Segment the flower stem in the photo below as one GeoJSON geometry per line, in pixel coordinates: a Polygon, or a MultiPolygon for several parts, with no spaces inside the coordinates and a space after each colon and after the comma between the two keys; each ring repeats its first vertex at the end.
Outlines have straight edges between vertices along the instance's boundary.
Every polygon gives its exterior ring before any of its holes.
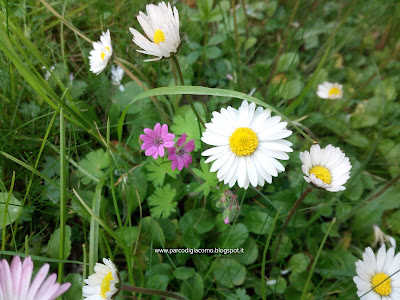
{"type": "Polygon", "coordinates": [[[240,61],[240,49],[238,33],[238,29],[236,15],[236,5],[235,0],[231,0],[231,3],[233,12],[234,30],[235,40],[236,56],[238,80],[238,84],[240,89],[243,90],[242,85],[242,73],[240,61]]]}
{"type": "Polygon", "coordinates": [[[138,293],[150,295],[154,295],[166,297],[174,299],[185,300],[187,300],[187,298],[176,293],[165,291],[158,290],[145,288],[137,287],[122,285],[121,288],[121,290],[123,290],[138,293]]]}
{"type": "MultiPolygon", "coordinates": [[[[171,55],[172,60],[176,68],[178,75],[181,84],[184,85],[184,81],[181,69],[178,61],[176,56],[175,55],[171,55]]],[[[190,105],[196,116],[199,122],[205,127],[204,123],[197,111],[193,103],[192,99],[190,95],[187,97],[185,94],[186,99],[190,105]]],[[[201,130],[200,131],[201,133],[201,130]]]]}
{"type": "Polygon", "coordinates": [[[282,227],[275,250],[273,260],[272,260],[274,265],[275,263],[282,239],[284,233],[290,221],[297,209],[304,200],[308,194],[312,191],[312,187],[308,185],[307,189],[306,189],[295,203],[291,209],[282,227]]]}

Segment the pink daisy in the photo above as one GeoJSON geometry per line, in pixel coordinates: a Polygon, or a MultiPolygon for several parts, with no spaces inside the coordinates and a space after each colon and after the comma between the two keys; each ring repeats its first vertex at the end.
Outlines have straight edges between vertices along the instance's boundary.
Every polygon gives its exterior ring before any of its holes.
{"type": "Polygon", "coordinates": [[[145,153],[146,156],[153,156],[154,160],[158,158],[158,156],[163,157],[165,152],[164,147],[168,148],[174,146],[174,141],[175,135],[171,133],[168,133],[168,125],[166,124],[160,125],[160,123],[157,123],[154,128],[154,130],[147,128],[144,129],[145,134],[140,135],[140,139],[144,142],[141,147],[142,150],[146,150],[145,153]]]}
{"type": "Polygon", "coordinates": [[[0,299],[14,300],[27,300],[25,299],[34,300],[54,300],[68,290],[71,285],[70,283],[65,283],[61,285],[56,282],[57,276],[56,274],[52,274],[45,280],[50,267],[47,263],[42,266],[31,283],[31,279],[33,270],[33,263],[30,257],[25,258],[22,264],[19,256],[15,256],[13,259],[10,267],[7,261],[4,258],[0,263],[0,299]]]}
{"type": "Polygon", "coordinates": [[[186,141],[187,136],[188,135],[184,134],[178,139],[177,143],[177,147],[172,147],[168,149],[168,153],[169,153],[168,159],[172,161],[171,167],[173,171],[177,168],[180,172],[185,166],[187,168],[190,163],[192,162],[192,158],[190,154],[187,154],[193,151],[195,147],[194,142],[196,141],[192,140],[189,141],[184,145],[186,141]]]}

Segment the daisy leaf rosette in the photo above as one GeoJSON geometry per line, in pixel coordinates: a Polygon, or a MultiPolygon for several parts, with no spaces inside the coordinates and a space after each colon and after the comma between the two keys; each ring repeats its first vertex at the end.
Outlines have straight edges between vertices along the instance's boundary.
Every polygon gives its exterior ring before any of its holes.
{"type": "Polygon", "coordinates": [[[100,42],[93,42],[93,49],[90,53],[89,59],[90,61],[90,70],[97,75],[103,71],[106,67],[112,55],[113,51],[111,43],[111,38],[109,29],[107,32],[103,32],[100,38],[100,42]]]}
{"type": "Polygon", "coordinates": [[[119,291],[119,287],[120,281],[118,272],[115,266],[110,259],[103,258],[104,264],[96,263],[94,269],[94,273],[88,277],[85,281],[86,285],[82,288],[84,300],[109,300],[114,299],[119,291]]]}
{"type": "Polygon", "coordinates": [[[291,135],[293,131],[287,130],[287,122],[281,122],[281,117],[277,116],[271,117],[271,110],[260,107],[256,108],[255,102],[250,104],[245,100],[238,109],[230,107],[222,108],[220,112],[215,111],[212,113],[213,117],[210,123],[205,124],[206,130],[202,135],[201,141],[213,147],[203,152],[202,156],[208,156],[206,163],[214,161],[210,171],[217,172],[218,179],[231,187],[237,182],[239,187],[247,189],[250,184],[255,187],[258,185],[263,186],[265,182],[272,183],[272,177],[278,176],[278,173],[282,172],[286,169],[278,160],[287,160],[289,157],[286,152],[292,152],[292,143],[284,139],[291,135]]]}
{"type": "Polygon", "coordinates": [[[322,84],[318,85],[317,94],[317,96],[323,99],[330,99],[332,100],[341,99],[343,95],[343,87],[341,84],[337,83],[323,82],[322,84]]]}
{"type": "Polygon", "coordinates": [[[137,19],[147,37],[143,36],[140,32],[133,28],[128,28],[133,35],[133,42],[139,47],[144,50],[136,50],[141,53],[158,57],[156,58],[144,60],[145,61],[154,61],[159,60],[164,57],[170,57],[172,53],[176,53],[180,44],[179,23],[179,14],[176,7],[171,7],[170,3],[160,2],[158,5],[150,4],[146,6],[146,14],[140,11],[137,19]]]}
{"type": "Polygon", "coordinates": [[[344,185],[350,177],[350,171],[352,167],[348,157],[346,157],[339,147],[335,147],[331,145],[321,149],[319,145],[313,145],[308,153],[308,151],[300,152],[300,158],[303,164],[302,166],[302,170],[305,175],[304,178],[308,183],[312,183],[315,187],[326,189],[327,191],[334,192],[342,191],[346,189],[344,185]]]}
{"type": "Polygon", "coordinates": [[[10,266],[4,258],[0,263],[0,299],[19,300],[25,299],[36,300],[53,300],[55,299],[64,293],[70,288],[71,284],[67,283],[62,284],[56,283],[57,275],[53,274],[47,277],[50,267],[50,265],[46,263],[41,267],[34,278],[31,282],[34,265],[30,257],[25,258],[22,263],[19,256],[15,256],[10,266]]]}
{"type": "Polygon", "coordinates": [[[395,256],[395,250],[393,247],[386,251],[386,247],[383,243],[376,256],[370,247],[366,248],[363,256],[363,260],[358,260],[356,263],[356,269],[357,275],[353,279],[357,286],[357,294],[361,300],[389,300],[400,299],[400,252],[395,256]]]}

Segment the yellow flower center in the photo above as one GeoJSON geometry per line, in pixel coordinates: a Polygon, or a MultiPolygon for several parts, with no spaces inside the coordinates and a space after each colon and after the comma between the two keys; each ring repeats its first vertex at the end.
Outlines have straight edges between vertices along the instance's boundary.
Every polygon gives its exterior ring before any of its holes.
{"type": "Polygon", "coordinates": [[[388,275],[387,275],[384,273],[377,273],[372,279],[372,284],[374,287],[374,291],[381,295],[382,296],[387,296],[391,294],[391,280],[388,275]]]}
{"type": "Polygon", "coordinates": [[[244,127],[236,129],[230,137],[229,140],[229,144],[231,149],[236,155],[240,156],[244,156],[251,155],[256,149],[258,145],[258,138],[256,133],[252,129],[244,127]]]}
{"type": "Polygon", "coordinates": [[[114,279],[112,276],[112,274],[110,270],[107,275],[103,278],[101,285],[101,291],[100,295],[101,295],[103,299],[105,299],[107,298],[106,293],[110,291],[110,281],[114,279]]]}
{"type": "Polygon", "coordinates": [[[339,88],[335,87],[334,87],[330,89],[329,92],[329,96],[339,96],[341,92],[339,88]]]}
{"type": "Polygon", "coordinates": [[[163,32],[159,29],[157,29],[154,34],[153,40],[158,46],[160,42],[165,42],[165,36],[163,32]]]}
{"type": "Polygon", "coordinates": [[[325,184],[330,184],[331,182],[331,176],[330,172],[327,168],[320,166],[314,166],[309,172],[310,175],[313,174],[318,178],[322,180],[325,184]]]}
{"type": "MultiPolygon", "coordinates": [[[[101,52],[101,58],[103,61],[106,54],[103,52],[101,52]]],[[[108,46],[104,47],[110,52],[110,48],[108,46]]]]}

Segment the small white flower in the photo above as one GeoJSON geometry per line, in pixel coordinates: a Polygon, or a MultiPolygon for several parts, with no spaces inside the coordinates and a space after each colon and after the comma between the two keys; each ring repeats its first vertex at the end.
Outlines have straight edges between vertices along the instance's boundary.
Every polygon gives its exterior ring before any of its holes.
{"type": "Polygon", "coordinates": [[[357,275],[353,279],[357,286],[357,294],[361,300],[394,300],[400,299],[400,254],[395,255],[395,248],[390,248],[387,252],[384,243],[376,255],[376,257],[371,248],[367,247],[363,255],[363,260],[359,260],[356,263],[356,269],[357,275]]]}
{"type": "Polygon", "coordinates": [[[119,66],[118,65],[116,66],[112,65],[111,68],[111,76],[112,84],[115,86],[119,87],[120,91],[122,92],[125,90],[122,84],[121,83],[123,77],[125,73],[123,69],[119,66]]]}
{"type": "Polygon", "coordinates": [[[172,10],[170,3],[168,3],[168,7],[165,2],[161,2],[157,5],[149,4],[146,8],[147,15],[140,11],[137,19],[148,38],[148,39],[136,30],[132,28],[128,28],[133,35],[133,42],[144,50],[136,50],[139,52],[150,55],[157,56],[157,58],[145,60],[143,61],[152,61],[159,60],[163,57],[170,57],[171,53],[176,53],[180,44],[179,25],[179,17],[178,10],[174,6],[172,10]]]}
{"type": "Polygon", "coordinates": [[[343,87],[341,84],[337,83],[323,82],[322,84],[318,85],[317,96],[323,99],[330,99],[332,100],[337,99],[341,99],[343,95],[343,87]]]}
{"type": "Polygon", "coordinates": [[[90,277],[84,281],[87,285],[82,288],[84,300],[109,300],[113,299],[113,296],[118,292],[118,288],[116,286],[119,282],[118,272],[115,266],[110,259],[103,258],[104,264],[96,263],[93,274],[89,276],[90,277]]]}
{"type": "Polygon", "coordinates": [[[109,29],[107,32],[103,32],[100,38],[100,42],[93,42],[93,49],[90,53],[90,70],[97,75],[103,71],[107,65],[108,62],[112,55],[113,51],[111,43],[111,39],[109,29]]]}
{"type": "Polygon", "coordinates": [[[375,238],[373,245],[374,246],[378,244],[378,241],[381,245],[382,244],[386,242],[390,242],[393,248],[396,248],[396,243],[395,239],[391,236],[387,235],[376,225],[373,226],[375,238]]]}
{"type": "Polygon", "coordinates": [[[53,66],[50,67],[50,71],[48,70],[47,69],[45,66],[42,66],[42,69],[45,70],[46,70],[46,72],[44,76],[46,81],[48,81],[50,79],[51,75],[55,68],[54,64],[53,66]]]}
{"type": "Polygon", "coordinates": [[[304,178],[307,182],[312,183],[316,186],[328,190],[326,191],[335,192],[345,190],[344,184],[346,183],[350,176],[351,165],[349,159],[340,149],[340,148],[329,145],[325,148],[321,149],[319,145],[313,145],[308,153],[308,151],[300,152],[300,158],[303,164],[302,166],[302,170],[305,175],[304,178]]]}
{"type": "Polygon", "coordinates": [[[25,258],[22,264],[19,256],[15,256],[10,266],[6,260],[0,261],[0,299],[3,300],[53,300],[55,299],[67,291],[71,285],[70,283],[65,283],[61,285],[56,283],[57,275],[53,274],[47,277],[48,272],[50,268],[49,264],[44,264],[36,274],[34,279],[31,282],[34,265],[30,257],[25,258]]]}
{"type": "Polygon", "coordinates": [[[220,113],[215,111],[210,123],[205,124],[206,130],[202,135],[201,140],[205,143],[214,146],[201,154],[208,157],[205,163],[214,162],[210,170],[212,172],[218,171],[217,174],[218,179],[231,187],[237,182],[240,187],[247,189],[250,183],[255,187],[258,185],[263,186],[265,182],[272,183],[272,177],[277,177],[279,172],[283,172],[285,168],[277,159],[287,160],[289,157],[285,152],[292,152],[292,143],[284,139],[292,134],[292,131],[286,129],[287,122],[280,122],[281,117],[277,116],[271,117],[271,110],[260,107],[256,108],[255,103],[248,104],[248,101],[243,101],[241,106],[238,110],[231,107],[221,109],[220,113]]]}

